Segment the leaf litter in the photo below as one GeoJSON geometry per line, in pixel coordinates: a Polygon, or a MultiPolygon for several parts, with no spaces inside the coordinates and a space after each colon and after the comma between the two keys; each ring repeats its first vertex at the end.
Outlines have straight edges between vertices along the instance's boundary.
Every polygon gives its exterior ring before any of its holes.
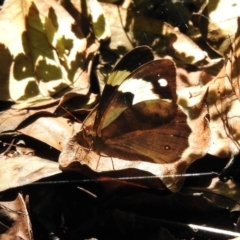
{"type": "MultiPolygon", "coordinates": [[[[78,138],[82,123],[97,99],[90,94],[94,86],[101,86],[102,82],[95,81],[108,71],[110,63],[115,63],[116,59],[134,46],[146,44],[150,45],[157,54],[175,59],[179,81],[180,103],[190,114],[205,99],[207,86],[212,92],[207,99],[210,108],[211,117],[216,115],[216,121],[210,121],[210,129],[219,129],[220,125],[227,128],[237,144],[238,121],[231,122],[231,127],[222,124],[222,117],[227,116],[226,123],[237,116],[237,105],[229,105],[231,116],[223,112],[215,111],[232,101],[238,103],[238,91],[222,99],[216,97],[222,86],[225,92],[229,89],[237,89],[238,71],[236,63],[238,59],[238,34],[234,37],[238,24],[228,29],[219,24],[222,15],[222,6],[227,2],[222,0],[215,9],[206,1],[197,1],[192,15],[190,4],[180,4],[184,12],[180,19],[185,23],[174,20],[167,22],[164,14],[158,19],[159,2],[151,5],[147,14],[137,1],[126,9],[110,3],[100,4],[99,17],[104,16],[105,21],[95,22],[96,17],[88,18],[88,9],[76,1],[60,6],[57,2],[27,1],[6,1],[0,14],[0,27],[5,34],[0,37],[2,56],[5,60],[0,70],[0,77],[4,87],[1,91],[1,101],[13,101],[12,108],[5,108],[3,102],[0,115],[1,137],[0,175],[1,187],[1,239],[21,237],[23,239],[124,239],[231,239],[231,235],[221,235],[206,230],[192,229],[189,225],[210,227],[235,232],[235,237],[239,236],[239,187],[238,166],[231,174],[231,179],[222,183],[215,175],[187,179],[180,192],[172,193],[159,178],[154,164],[141,161],[137,162],[127,161],[99,155],[86,149],[79,151],[78,138]],[[97,68],[92,68],[100,44],[94,37],[103,42],[108,40],[111,31],[110,48],[103,47],[100,51],[100,63],[97,68]],[[202,29],[196,25],[196,16],[205,18],[209,28],[202,29]],[[94,32],[88,28],[90,21],[94,22],[94,32]],[[98,26],[106,21],[110,22],[107,26],[98,26]],[[17,32],[10,30],[20,24],[17,32]],[[225,88],[227,80],[231,82],[229,88],[225,88]],[[216,101],[218,108],[211,104],[212,100],[216,101]],[[13,6],[17,10],[15,16],[12,11],[13,6]],[[99,34],[104,27],[107,32],[99,34]],[[24,39],[29,39],[30,46],[26,43],[24,39]],[[196,181],[201,185],[193,186],[196,181]],[[113,59],[104,59],[107,55],[113,59]],[[30,51],[34,58],[29,58],[30,51]],[[24,2],[26,9],[21,7],[24,2]],[[231,45],[232,51],[227,51],[231,45]],[[89,23],[83,26],[84,21],[89,23]],[[208,16],[207,9],[211,12],[208,16]],[[191,95],[191,100],[187,99],[191,95]]],[[[216,133],[211,141],[216,144],[203,154],[203,158],[197,161],[201,168],[191,163],[188,172],[221,172],[228,160],[223,158],[227,156],[228,146],[216,133]],[[207,152],[217,156],[213,161],[207,152]]],[[[173,13],[176,6],[172,3],[168,5],[162,1],[164,11],[173,13]]],[[[202,144],[201,131],[196,131],[194,137],[202,144]]],[[[192,129],[197,130],[202,123],[196,122],[192,129]]],[[[238,15],[232,17],[232,24],[236,23],[238,15]]],[[[234,154],[239,153],[239,148],[232,147],[234,154]]],[[[232,6],[238,8],[239,4],[235,2],[232,6]]]]}

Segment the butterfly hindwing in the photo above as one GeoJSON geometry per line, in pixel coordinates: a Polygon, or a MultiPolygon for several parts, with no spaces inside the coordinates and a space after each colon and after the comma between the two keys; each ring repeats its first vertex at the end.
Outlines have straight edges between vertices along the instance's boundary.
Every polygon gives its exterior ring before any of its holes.
{"type": "Polygon", "coordinates": [[[185,114],[180,111],[178,111],[174,119],[165,124],[155,128],[144,130],[138,130],[126,133],[115,137],[109,138],[105,140],[105,144],[107,147],[105,150],[105,154],[109,155],[110,154],[122,159],[136,159],[142,160],[160,163],[167,163],[174,162],[181,158],[182,153],[188,146],[188,137],[191,131],[186,122],[186,118],[185,114]]]}

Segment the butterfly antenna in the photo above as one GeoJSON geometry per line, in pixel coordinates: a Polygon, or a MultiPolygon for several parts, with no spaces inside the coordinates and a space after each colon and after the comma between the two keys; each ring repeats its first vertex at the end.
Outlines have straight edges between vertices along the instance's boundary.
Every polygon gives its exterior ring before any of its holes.
{"type": "Polygon", "coordinates": [[[74,120],[82,124],[82,121],[81,121],[73,114],[69,111],[68,111],[66,107],[60,106],[63,110],[71,116],[72,116],[74,120]]]}

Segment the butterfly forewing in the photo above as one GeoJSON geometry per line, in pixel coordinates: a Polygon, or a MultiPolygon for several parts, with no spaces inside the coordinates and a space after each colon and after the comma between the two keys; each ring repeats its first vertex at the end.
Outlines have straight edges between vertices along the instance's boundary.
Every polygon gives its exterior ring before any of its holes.
{"type": "Polygon", "coordinates": [[[176,101],[176,71],[174,63],[170,60],[154,60],[143,65],[134,71],[119,85],[102,115],[100,124],[98,125],[97,132],[97,137],[110,137],[109,132],[113,137],[116,132],[122,131],[124,132],[133,130],[137,128],[140,130],[159,126],[173,118],[176,113],[177,106],[176,101]],[[114,124],[116,120],[118,124],[114,124]],[[116,129],[121,127],[121,129],[116,129]]]}
{"type": "Polygon", "coordinates": [[[115,91],[118,87],[129,75],[129,74],[140,66],[148,62],[153,60],[154,58],[153,54],[151,50],[148,46],[142,46],[134,48],[132,51],[129,52],[117,63],[109,77],[103,91],[101,100],[99,104],[97,114],[95,119],[94,130],[97,131],[97,129],[101,123],[100,123],[104,113],[109,105],[110,100],[114,97],[115,91]]]}

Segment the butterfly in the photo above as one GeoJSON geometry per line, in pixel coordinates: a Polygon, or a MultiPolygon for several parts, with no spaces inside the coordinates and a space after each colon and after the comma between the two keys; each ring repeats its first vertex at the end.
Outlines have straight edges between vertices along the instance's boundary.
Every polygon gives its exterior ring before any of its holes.
{"type": "Polygon", "coordinates": [[[154,60],[154,56],[151,49],[146,46],[140,46],[127,53],[116,65],[109,77],[103,91],[99,104],[89,115],[83,125],[83,138],[85,143],[81,143],[81,145],[99,154],[128,160],[138,160],[156,163],[171,163],[180,159],[183,152],[188,146],[188,137],[191,132],[186,121],[186,116],[179,107],[177,103],[176,84],[176,68],[174,62],[168,59],[160,59],[154,60]]]}

